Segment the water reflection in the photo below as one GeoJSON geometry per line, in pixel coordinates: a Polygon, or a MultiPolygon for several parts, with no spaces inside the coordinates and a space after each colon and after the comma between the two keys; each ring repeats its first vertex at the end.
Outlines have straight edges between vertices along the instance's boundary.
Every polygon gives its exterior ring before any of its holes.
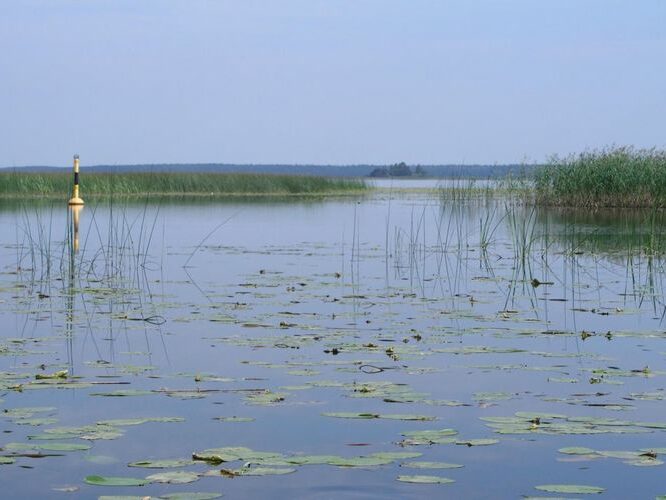
{"type": "MultiPolygon", "coordinates": [[[[16,241],[0,246],[4,267],[15,267],[18,274],[2,275],[0,315],[9,311],[26,321],[21,339],[29,339],[36,350],[0,369],[21,371],[27,387],[33,385],[35,359],[57,371],[65,350],[72,380],[60,382],[68,391],[31,391],[3,396],[10,407],[60,405],[64,422],[87,426],[103,419],[170,415],[187,417],[168,441],[150,424],[115,442],[92,444],[121,458],[104,472],[117,477],[128,476],[127,463],[145,458],[187,456],[194,450],[224,444],[290,452],[352,454],[344,443],[368,443],[368,452],[388,450],[407,431],[440,426],[419,421],[383,421],[370,426],[323,418],[325,410],[430,415],[459,430],[464,438],[497,437],[478,417],[511,417],[517,410],[586,415],[634,405],[634,420],[655,421],[654,408],[630,395],[652,390],[648,376],[634,377],[637,368],[661,362],[660,323],[663,307],[661,254],[635,245],[583,248],[577,235],[596,222],[524,206],[511,200],[442,200],[435,196],[402,196],[384,193],[374,198],[323,200],[316,203],[134,204],[89,204],[83,212],[65,214],[61,206],[25,207],[0,214],[0,221],[17,224],[16,241]],[[135,397],[100,397],[101,384],[124,384],[122,388],[144,393],[135,397]],[[259,408],[247,394],[285,397],[259,408]],[[253,417],[255,422],[220,422],[220,415],[253,417]],[[627,385],[611,385],[606,379],[623,376],[627,385]],[[358,366],[383,367],[379,372],[366,372],[358,366]],[[244,434],[231,425],[250,425],[244,434]],[[81,245],[75,244],[78,222],[81,245]]],[[[533,426],[528,439],[505,437],[490,451],[453,445],[420,447],[428,459],[466,463],[455,480],[464,489],[453,495],[465,499],[476,490],[479,463],[500,475],[527,466],[530,478],[547,467],[564,469],[568,465],[554,461],[559,447],[569,444],[622,449],[646,446],[636,441],[610,444],[588,442],[596,436],[542,438],[533,426]],[[522,464],[511,462],[519,445],[522,464]]],[[[356,485],[383,484],[389,496],[399,496],[395,469],[354,470],[356,485]]],[[[286,499],[300,480],[319,484],[318,472],[304,469],[280,483],[286,499]]],[[[71,457],[73,482],[99,471],[79,457],[71,457]]],[[[247,482],[225,482],[239,497],[248,495],[247,482]]],[[[528,480],[504,496],[528,494],[533,484],[528,480]]],[[[56,469],[59,463],[40,461],[40,472],[56,469]]],[[[329,474],[333,489],[349,481],[329,474]]],[[[610,234],[619,230],[610,222],[597,228],[610,234]]],[[[592,467],[590,483],[606,477],[592,467]]],[[[275,486],[266,479],[256,496],[275,486]]]]}
{"type": "Polygon", "coordinates": [[[76,261],[75,257],[79,250],[79,232],[81,212],[83,211],[83,205],[70,205],[68,208],[68,233],[69,235],[67,249],[69,260],[67,287],[65,295],[65,335],[67,355],[67,363],[70,376],[74,375],[74,366],[73,347],[76,297],[75,286],[76,274],[76,261]]]}

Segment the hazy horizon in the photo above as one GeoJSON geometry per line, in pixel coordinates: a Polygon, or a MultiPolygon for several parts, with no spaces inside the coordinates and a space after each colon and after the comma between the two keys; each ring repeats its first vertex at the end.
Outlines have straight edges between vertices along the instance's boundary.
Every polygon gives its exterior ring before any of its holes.
{"type": "Polygon", "coordinates": [[[661,63],[666,59],[666,3],[658,0],[635,2],[612,0],[477,1],[393,0],[287,0],[281,1],[131,0],[7,0],[0,5],[1,78],[0,166],[69,165],[73,154],[81,154],[82,165],[180,163],[340,165],[406,163],[414,165],[539,163],[552,154],[564,155],[614,144],[664,148],[666,144],[662,130],[666,107],[666,71],[661,63]]]}

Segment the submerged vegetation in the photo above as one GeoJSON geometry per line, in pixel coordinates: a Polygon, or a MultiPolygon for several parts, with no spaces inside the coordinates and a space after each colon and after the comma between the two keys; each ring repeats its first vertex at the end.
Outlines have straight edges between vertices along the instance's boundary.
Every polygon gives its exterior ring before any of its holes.
{"type": "Polygon", "coordinates": [[[544,205],[594,207],[663,207],[666,202],[666,151],[653,149],[640,150],[629,147],[620,147],[582,153],[578,155],[562,158],[554,157],[548,165],[539,170],[535,178],[536,198],[538,203],[544,205]]]}
{"type": "MultiPolygon", "coordinates": [[[[88,174],[84,173],[81,186],[83,195],[124,196],[147,195],[220,195],[224,196],[243,195],[314,195],[352,193],[362,192],[366,187],[362,180],[297,175],[279,175],[240,173],[156,173],[88,174]]],[[[57,173],[53,174],[35,173],[24,173],[17,170],[6,173],[0,173],[0,197],[27,196],[40,196],[59,197],[66,196],[71,192],[72,178],[71,174],[57,173]]]]}

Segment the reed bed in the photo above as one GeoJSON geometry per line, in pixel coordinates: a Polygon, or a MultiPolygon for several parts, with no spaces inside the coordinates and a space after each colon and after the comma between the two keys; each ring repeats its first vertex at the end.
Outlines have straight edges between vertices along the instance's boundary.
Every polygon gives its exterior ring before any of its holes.
{"type": "MultiPolygon", "coordinates": [[[[178,196],[195,195],[222,195],[226,196],[243,195],[269,195],[273,196],[341,194],[362,192],[367,188],[362,180],[330,178],[311,176],[229,173],[143,173],[109,174],[93,173],[87,174],[83,171],[81,179],[81,192],[83,197],[91,195],[117,196],[174,195],[178,196]]],[[[0,174],[0,197],[25,197],[29,196],[66,197],[71,193],[73,179],[71,174],[63,173],[23,173],[17,170],[0,174]]]]}
{"type": "Polygon", "coordinates": [[[540,169],[535,177],[535,193],[537,203],[543,205],[596,208],[601,207],[663,207],[666,203],[666,151],[653,149],[635,149],[631,147],[618,147],[587,152],[563,158],[554,157],[549,164],[540,169]]]}

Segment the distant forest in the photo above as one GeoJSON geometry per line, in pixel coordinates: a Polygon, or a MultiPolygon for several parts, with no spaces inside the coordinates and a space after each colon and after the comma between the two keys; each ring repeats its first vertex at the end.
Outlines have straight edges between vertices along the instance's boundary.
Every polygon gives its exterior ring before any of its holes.
{"type": "MultiPolygon", "coordinates": [[[[406,178],[413,177],[487,179],[528,175],[535,169],[534,165],[511,164],[507,165],[408,165],[404,163],[383,166],[363,164],[342,166],[330,165],[247,164],[149,164],[127,165],[106,165],[82,166],[82,172],[116,173],[131,172],[150,172],[154,173],[169,172],[224,173],[233,172],[279,174],[310,175],[333,177],[397,177],[406,178]]],[[[5,167],[1,171],[15,170],[22,172],[49,172],[68,171],[70,167],[28,166],[24,167],[5,167]]]]}

